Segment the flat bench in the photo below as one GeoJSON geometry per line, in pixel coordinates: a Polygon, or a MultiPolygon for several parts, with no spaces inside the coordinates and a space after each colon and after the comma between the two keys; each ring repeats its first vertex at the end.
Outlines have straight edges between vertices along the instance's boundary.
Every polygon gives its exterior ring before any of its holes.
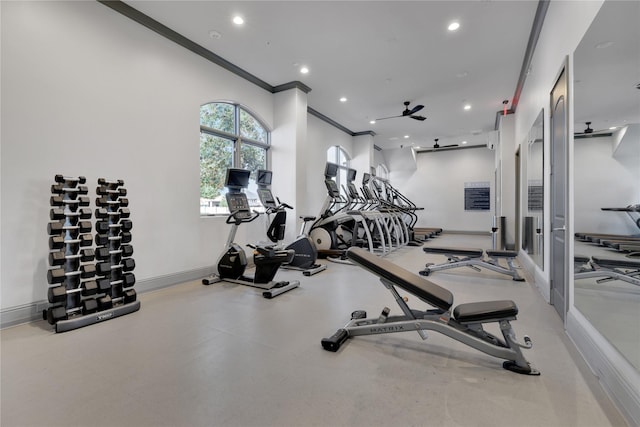
{"type": "Polygon", "coordinates": [[[598,284],[614,280],[620,280],[635,285],[640,286],[640,261],[611,258],[576,256],[574,259],[574,279],[578,280],[586,278],[599,278],[596,282],[598,284]]]}
{"type": "Polygon", "coordinates": [[[524,357],[520,348],[532,348],[531,340],[525,336],[523,344],[517,342],[510,321],[515,320],[519,310],[512,300],[489,301],[460,304],[451,311],[453,304],[453,294],[448,290],[361,248],[352,247],[347,250],[347,257],[355,264],[377,276],[383,284],[393,295],[404,315],[389,316],[390,310],[386,306],[379,317],[367,319],[365,311],[357,310],[352,313],[351,321],[329,338],[322,339],[321,343],[324,349],[336,352],[349,337],[411,331],[417,331],[423,339],[427,338],[426,330],[438,332],[485,353],[506,360],[503,364],[504,368],[518,373],[530,375],[540,375],[524,357]],[[409,308],[405,299],[400,296],[396,287],[405,290],[436,309],[422,311],[409,308]],[[496,337],[482,328],[484,323],[498,322],[504,339],[496,337]]]}
{"type": "Polygon", "coordinates": [[[425,253],[439,254],[444,255],[449,259],[446,263],[439,264],[427,263],[425,269],[419,272],[422,276],[428,276],[433,272],[447,269],[463,267],[469,267],[476,271],[480,271],[479,267],[486,268],[496,272],[510,276],[515,281],[525,281],[518,272],[513,262],[518,254],[516,251],[503,250],[487,250],[471,248],[447,247],[423,247],[425,253]],[[503,259],[507,264],[506,268],[499,264],[499,259],[503,259]]]}

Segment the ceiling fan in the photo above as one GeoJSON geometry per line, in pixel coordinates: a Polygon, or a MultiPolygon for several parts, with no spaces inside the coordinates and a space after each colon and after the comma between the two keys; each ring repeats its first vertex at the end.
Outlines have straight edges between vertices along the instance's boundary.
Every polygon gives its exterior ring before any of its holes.
{"type": "Polygon", "coordinates": [[[409,110],[410,101],[404,101],[405,110],[403,110],[401,115],[387,117],[376,119],[376,121],[388,119],[392,118],[405,117],[409,117],[416,120],[421,121],[426,120],[426,117],[417,115],[414,114],[424,108],[424,105],[417,105],[410,109],[409,110]]]}
{"type": "Polygon", "coordinates": [[[446,148],[457,147],[458,145],[459,144],[455,144],[445,145],[441,146],[438,144],[439,138],[435,138],[434,140],[435,142],[433,146],[433,150],[436,150],[442,148],[446,148]]]}
{"type": "Polygon", "coordinates": [[[585,122],[586,127],[582,133],[578,132],[574,133],[574,138],[578,139],[598,137],[611,136],[612,135],[612,131],[608,129],[602,130],[595,130],[589,126],[593,123],[589,121],[590,122],[585,122]]]}
{"type": "Polygon", "coordinates": [[[437,139],[434,139],[434,145],[430,148],[421,148],[417,149],[417,152],[435,152],[439,150],[443,150],[450,149],[456,147],[458,147],[458,144],[440,145],[438,144],[439,138],[435,138],[437,139]]]}

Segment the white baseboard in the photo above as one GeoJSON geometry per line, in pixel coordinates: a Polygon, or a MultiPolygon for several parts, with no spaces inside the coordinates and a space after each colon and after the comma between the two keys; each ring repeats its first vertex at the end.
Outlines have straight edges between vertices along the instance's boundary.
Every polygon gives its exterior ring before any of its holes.
{"type": "Polygon", "coordinates": [[[566,329],[567,333],[579,351],[602,386],[609,395],[620,411],[626,418],[630,425],[640,425],[640,372],[633,367],[579,312],[571,311],[567,314],[566,323],[566,329]]]}
{"type": "MultiPolygon", "coordinates": [[[[137,281],[134,288],[138,294],[156,290],[182,283],[206,277],[214,273],[214,267],[207,267],[196,269],[137,281]]],[[[34,321],[42,320],[42,312],[47,309],[49,303],[45,299],[28,304],[7,308],[0,311],[0,328],[4,328],[34,321]]]]}

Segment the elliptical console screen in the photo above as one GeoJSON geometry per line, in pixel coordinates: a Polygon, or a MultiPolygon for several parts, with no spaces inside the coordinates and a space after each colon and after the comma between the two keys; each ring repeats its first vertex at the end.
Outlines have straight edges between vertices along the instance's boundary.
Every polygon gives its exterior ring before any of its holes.
{"type": "Polygon", "coordinates": [[[338,187],[336,182],[330,179],[326,179],[325,182],[328,192],[330,197],[335,198],[339,198],[340,196],[340,191],[338,187]]]}
{"type": "Polygon", "coordinates": [[[257,185],[262,186],[267,186],[271,185],[272,181],[272,172],[268,170],[258,170],[257,173],[257,177],[256,181],[257,185]]]}
{"type": "Polygon", "coordinates": [[[248,188],[249,180],[251,172],[248,170],[241,169],[229,168],[226,175],[225,186],[231,188],[248,188]]]}
{"type": "Polygon", "coordinates": [[[236,212],[246,214],[250,214],[250,208],[247,197],[245,193],[240,192],[238,193],[227,193],[226,196],[228,206],[231,213],[236,212]]]}
{"type": "Polygon", "coordinates": [[[273,195],[269,189],[262,188],[258,188],[258,195],[261,202],[264,207],[269,208],[274,208],[276,207],[276,203],[274,198],[273,195]]]}
{"type": "Polygon", "coordinates": [[[348,182],[352,182],[355,181],[357,173],[357,171],[353,169],[349,169],[348,172],[347,176],[347,180],[348,182]]]}
{"type": "Polygon", "coordinates": [[[328,178],[336,177],[338,172],[338,165],[328,162],[326,163],[325,172],[325,177],[328,178]]]}

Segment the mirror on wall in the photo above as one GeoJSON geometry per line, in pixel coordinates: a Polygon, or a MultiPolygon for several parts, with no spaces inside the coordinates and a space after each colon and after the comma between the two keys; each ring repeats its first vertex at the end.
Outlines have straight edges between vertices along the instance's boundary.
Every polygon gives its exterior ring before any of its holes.
{"type": "Polygon", "coordinates": [[[527,155],[526,178],[526,203],[524,207],[525,213],[523,216],[523,226],[522,247],[539,267],[543,270],[543,220],[544,180],[543,176],[544,158],[544,110],[541,110],[529,132],[526,143],[527,155]]]}
{"type": "Polygon", "coordinates": [[[640,277],[634,270],[640,269],[640,224],[635,223],[640,214],[640,77],[638,73],[640,61],[640,2],[606,1],[574,53],[574,226],[576,234],[574,240],[574,306],[591,324],[635,369],[640,370],[640,277]]]}

